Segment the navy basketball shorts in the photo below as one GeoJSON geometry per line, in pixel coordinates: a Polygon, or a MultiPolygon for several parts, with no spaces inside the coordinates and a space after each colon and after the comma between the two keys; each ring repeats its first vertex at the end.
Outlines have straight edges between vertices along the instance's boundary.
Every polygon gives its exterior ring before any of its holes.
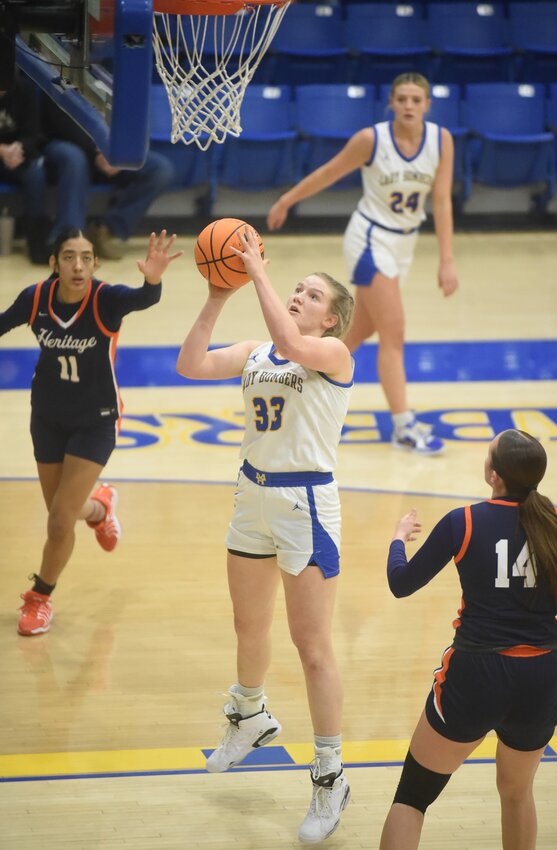
{"type": "Polygon", "coordinates": [[[34,450],[35,460],[39,463],[62,463],[66,454],[94,462],[104,467],[108,461],[115,446],[117,431],[117,421],[105,421],[97,422],[90,427],[82,425],[66,425],[56,421],[45,418],[32,412],[30,429],[34,450]]]}
{"type": "Polygon", "coordinates": [[[557,651],[526,657],[507,656],[496,653],[477,653],[458,650],[451,647],[444,652],[442,665],[434,674],[434,684],[426,702],[426,715],[430,724],[440,735],[453,741],[466,742],[477,740],[493,730],[505,745],[518,751],[532,751],[544,747],[552,737],[557,723],[557,651]]]}

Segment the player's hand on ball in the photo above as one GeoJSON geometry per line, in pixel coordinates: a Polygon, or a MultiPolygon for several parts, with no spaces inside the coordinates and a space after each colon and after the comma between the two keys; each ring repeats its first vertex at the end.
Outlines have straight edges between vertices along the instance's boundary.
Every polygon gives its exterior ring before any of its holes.
{"type": "Polygon", "coordinates": [[[209,298],[211,299],[223,301],[227,300],[236,290],[235,288],[228,289],[209,283],[208,284],[208,288],[209,298]]]}
{"type": "Polygon", "coordinates": [[[250,277],[253,280],[263,272],[265,267],[268,263],[261,255],[255,231],[248,225],[240,235],[241,243],[243,250],[239,250],[232,246],[231,247],[235,254],[241,258],[246,272],[250,277]]]}

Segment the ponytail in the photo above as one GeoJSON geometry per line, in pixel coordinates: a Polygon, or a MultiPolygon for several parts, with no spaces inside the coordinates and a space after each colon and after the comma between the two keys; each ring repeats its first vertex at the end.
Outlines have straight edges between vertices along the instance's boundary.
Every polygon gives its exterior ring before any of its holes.
{"type": "Polygon", "coordinates": [[[536,578],[540,572],[549,586],[557,604],[557,515],[550,499],[540,494],[535,490],[531,490],[523,501],[519,503],[519,520],[525,532],[536,578]]]}
{"type": "Polygon", "coordinates": [[[491,453],[491,466],[504,482],[508,495],[519,502],[519,520],[525,532],[536,578],[541,574],[552,591],[557,604],[557,515],[551,500],[537,492],[537,486],[545,474],[547,463],[547,456],[542,444],[528,433],[515,429],[510,429],[501,433],[491,453]]]}

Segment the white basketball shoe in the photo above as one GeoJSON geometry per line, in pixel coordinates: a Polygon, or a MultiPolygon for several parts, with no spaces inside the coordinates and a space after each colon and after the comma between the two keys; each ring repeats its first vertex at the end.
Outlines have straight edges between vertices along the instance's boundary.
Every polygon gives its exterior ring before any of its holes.
{"type": "Polygon", "coordinates": [[[339,765],[338,752],[333,748],[322,748],[316,757],[315,762],[310,771],[313,787],[312,798],[308,812],[299,829],[298,836],[301,842],[308,843],[319,843],[332,835],[339,825],[341,813],[346,807],[350,799],[350,787],[342,769],[342,764],[339,765]]]}
{"type": "Polygon", "coordinates": [[[263,708],[253,715],[244,718],[238,710],[238,701],[232,696],[232,701],[224,706],[224,711],[229,724],[221,743],[206,760],[206,768],[208,772],[224,772],[233,766],[242,762],[250,752],[267,744],[280,734],[282,729],[281,725],[277,719],[263,708]]]}

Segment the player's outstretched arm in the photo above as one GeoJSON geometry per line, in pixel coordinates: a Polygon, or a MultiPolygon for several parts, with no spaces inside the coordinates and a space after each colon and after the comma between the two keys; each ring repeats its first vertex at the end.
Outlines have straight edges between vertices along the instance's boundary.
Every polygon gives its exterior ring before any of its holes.
{"type": "Polygon", "coordinates": [[[153,285],[157,285],[161,282],[162,276],[169,264],[183,254],[183,251],[178,251],[173,253],[169,253],[176,239],[176,234],[174,234],[167,239],[167,231],[163,229],[159,235],[153,232],[150,235],[146,259],[142,261],[137,261],[138,268],[144,276],[146,282],[153,285]]]}
{"type": "Polygon", "coordinates": [[[343,177],[360,167],[368,160],[373,149],[375,130],[371,128],[365,128],[353,135],[339,153],[321,166],[313,171],[280,197],[271,208],[267,217],[267,225],[270,230],[280,229],[286,220],[291,207],[303,200],[313,196],[337,182],[343,177]]]}

